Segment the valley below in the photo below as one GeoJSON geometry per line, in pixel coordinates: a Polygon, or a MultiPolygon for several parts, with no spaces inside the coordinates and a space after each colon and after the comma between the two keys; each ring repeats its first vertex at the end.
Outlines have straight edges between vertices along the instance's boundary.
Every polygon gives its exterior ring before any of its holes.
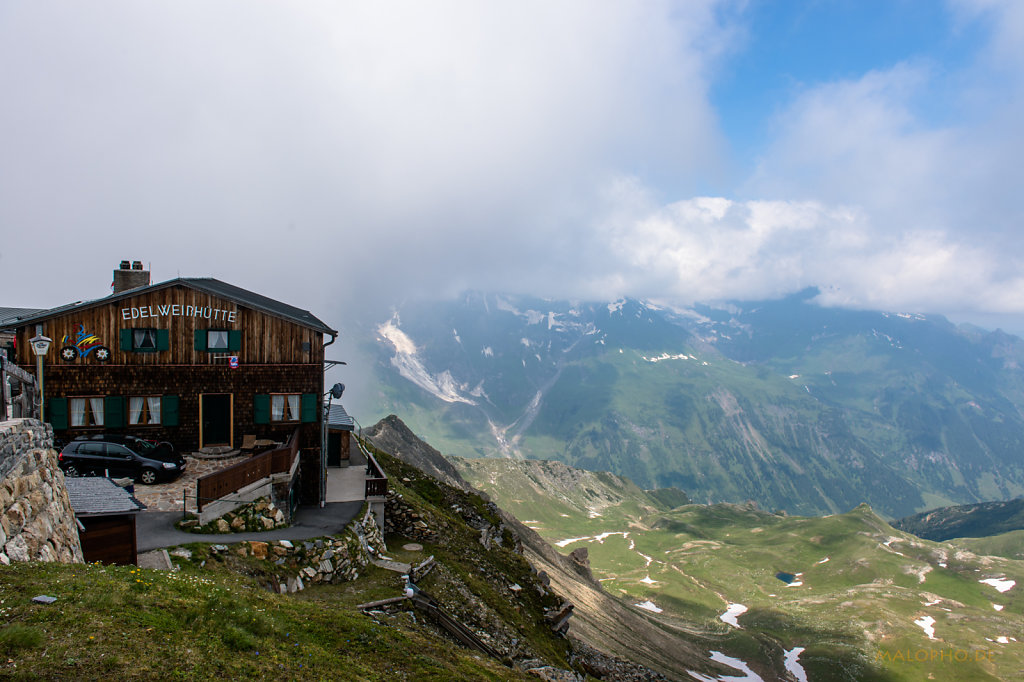
{"type": "Polygon", "coordinates": [[[578,470],[558,462],[452,458],[462,476],[591,573],[605,591],[675,631],[677,636],[704,649],[705,655],[722,666],[719,677],[693,672],[692,679],[751,679],[1016,680],[1024,666],[1024,565],[1012,534],[999,557],[980,553],[994,538],[931,542],[894,529],[866,505],[824,517],[790,516],[762,511],[749,504],[690,505],[679,490],[644,491],[618,475],[578,470]]]}

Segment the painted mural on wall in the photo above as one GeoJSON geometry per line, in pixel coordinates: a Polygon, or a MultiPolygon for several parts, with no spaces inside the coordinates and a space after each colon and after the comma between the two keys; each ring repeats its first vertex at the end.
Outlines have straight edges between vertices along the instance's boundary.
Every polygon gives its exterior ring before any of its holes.
{"type": "Polygon", "coordinates": [[[106,362],[111,358],[111,352],[96,335],[86,331],[84,324],[79,323],[74,325],[72,335],[64,335],[62,339],[63,346],[60,352],[61,359],[67,362],[72,362],[80,357],[85,358],[91,354],[97,361],[106,362]]]}

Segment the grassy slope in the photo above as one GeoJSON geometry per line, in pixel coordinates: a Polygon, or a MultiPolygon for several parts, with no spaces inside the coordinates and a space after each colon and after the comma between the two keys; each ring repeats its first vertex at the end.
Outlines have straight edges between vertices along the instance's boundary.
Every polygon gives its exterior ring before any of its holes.
{"type": "Polygon", "coordinates": [[[500,504],[522,518],[539,521],[532,526],[552,543],[578,537],[561,551],[587,547],[593,571],[607,590],[637,603],[649,600],[679,621],[709,632],[731,635],[729,652],[753,664],[776,665],[781,651],[764,647],[767,640],[784,647],[805,646],[802,661],[813,679],[926,679],[930,673],[939,679],[1012,679],[1024,664],[1020,643],[989,641],[1001,636],[1018,637],[1024,626],[1024,562],[975,555],[954,544],[923,541],[893,529],[864,505],[846,514],[817,518],[781,516],[734,505],[690,506],[644,514],[633,500],[604,507],[596,518],[582,500],[561,500],[557,513],[538,519],[536,510],[545,507],[545,491],[528,477],[503,468],[496,486],[486,472],[490,460],[457,463],[463,476],[495,497],[500,504]],[[931,661],[910,663],[891,659],[906,651],[983,652],[984,661],[931,661]],[[729,603],[742,603],[751,609],[741,617],[742,633],[718,620],[729,603]],[[1018,584],[1003,595],[979,579],[1006,576],[1018,584]],[[801,573],[801,585],[788,587],[774,576],[778,572],[801,573]],[[934,617],[936,640],[929,640],[915,619],[934,617]],[[835,661],[844,661],[852,672],[840,673],[835,661]]]}
{"type": "MultiPolygon", "coordinates": [[[[331,586],[311,586],[297,595],[277,595],[260,587],[262,577],[274,571],[273,565],[250,558],[210,553],[207,545],[196,543],[192,560],[181,560],[179,573],[96,565],[20,564],[0,568],[0,648],[6,657],[0,676],[22,679],[222,679],[471,680],[526,679],[523,675],[455,644],[425,624],[422,617],[401,613],[377,622],[354,609],[356,604],[399,595],[404,583],[396,573],[367,565],[357,581],[331,586]],[[58,598],[53,605],[32,604],[31,597],[44,594],[58,598]]],[[[434,554],[441,565],[421,585],[468,625],[517,642],[517,655],[544,659],[555,666],[567,667],[567,641],[553,636],[543,621],[543,610],[558,604],[557,595],[540,596],[530,567],[521,556],[501,545],[485,551],[478,542],[479,534],[451,509],[454,502],[478,517],[497,523],[498,518],[480,498],[433,483],[427,476],[383,454],[379,458],[392,477],[393,486],[440,534],[440,541],[413,555],[401,552],[402,537],[387,538],[393,557],[406,562],[434,554]],[[516,596],[507,589],[515,582],[525,588],[516,596]]]]}

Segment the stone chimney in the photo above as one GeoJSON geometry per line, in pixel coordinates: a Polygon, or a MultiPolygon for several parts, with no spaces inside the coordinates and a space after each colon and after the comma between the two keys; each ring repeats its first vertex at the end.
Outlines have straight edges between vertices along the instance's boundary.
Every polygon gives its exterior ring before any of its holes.
{"type": "Polygon", "coordinates": [[[150,272],[143,269],[143,265],[141,261],[130,262],[127,260],[122,260],[118,269],[113,270],[113,295],[131,289],[150,285],[150,272]]]}

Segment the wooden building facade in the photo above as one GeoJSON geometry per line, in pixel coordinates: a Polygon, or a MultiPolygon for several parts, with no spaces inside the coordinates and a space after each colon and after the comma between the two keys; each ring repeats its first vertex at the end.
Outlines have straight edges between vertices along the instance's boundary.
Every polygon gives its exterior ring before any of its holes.
{"type": "Polygon", "coordinates": [[[211,278],[180,278],[162,283],[137,287],[100,299],[47,310],[18,320],[14,328],[17,364],[34,373],[35,361],[28,340],[40,332],[54,341],[44,363],[45,419],[53,426],[56,439],[65,440],[92,432],[128,433],[148,439],[169,441],[181,452],[216,446],[237,448],[245,435],[282,442],[299,426],[302,455],[301,502],[317,503],[323,475],[321,455],[324,347],[333,342],[338,333],[308,312],[211,278]]]}

